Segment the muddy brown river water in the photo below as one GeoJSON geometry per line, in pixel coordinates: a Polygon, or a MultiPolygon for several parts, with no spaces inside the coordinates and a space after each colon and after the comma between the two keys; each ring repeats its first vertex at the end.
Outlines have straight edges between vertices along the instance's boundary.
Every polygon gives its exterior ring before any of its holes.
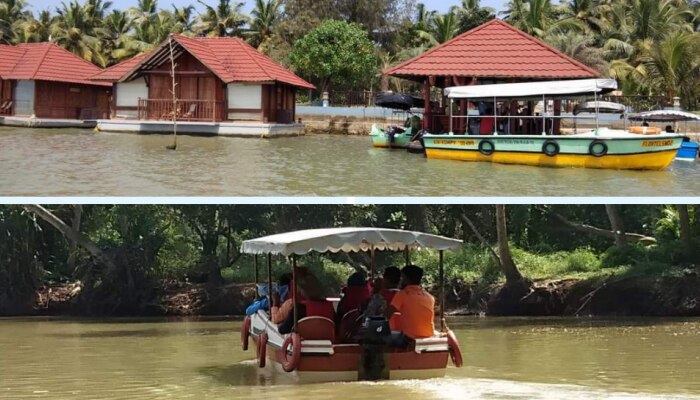
{"type": "Polygon", "coordinates": [[[172,140],[170,136],[96,133],[84,130],[52,130],[0,127],[0,196],[382,196],[700,196],[700,162],[676,162],[665,171],[628,171],[573,169],[555,169],[427,159],[401,151],[390,151],[371,148],[369,137],[316,135],[268,140],[215,137],[178,137],[179,147],[175,152],[164,149],[172,140]]]}
{"type": "Polygon", "coordinates": [[[421,400],[444,399],[670,399],[700,399],[700,320],[635,319],[603,320],[579,319],[527,319],[458,318],[448,321],[458,335],[466,360],[462,369],[450,367],[445,378],[428,380],[367,383],[297,384],[268,370],[258,370],[254,360],[254,351],[241,352],[238,332],[241,319],[219,320],[89,320],[26,318],[22,319],[0,319],[0,399],[276,399],[303,400],[326,399],[402,399],[421,400]]]}

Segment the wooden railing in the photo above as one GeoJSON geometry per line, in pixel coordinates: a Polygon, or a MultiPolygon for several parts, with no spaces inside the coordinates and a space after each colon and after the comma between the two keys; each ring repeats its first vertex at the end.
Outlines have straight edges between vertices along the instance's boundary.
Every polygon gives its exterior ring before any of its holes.
{"type": "Polygon", "coordinates": [[[1,99],[0,102],[0,115],[12,115],[12,112],[14,104],[12,100],[10,99],[1,99]]]}
{"type": "Polygon", "coordinates": [[[173,112],[173,101],[169,99],[138,99],[138,118],[142,120],[172,120],[175,115],[179,121],[205,121],[216,122],[224,120],[226,111],[224,102],[205,100],[193,100],[185,99],[177,101],[177,106],[173,112]]]}

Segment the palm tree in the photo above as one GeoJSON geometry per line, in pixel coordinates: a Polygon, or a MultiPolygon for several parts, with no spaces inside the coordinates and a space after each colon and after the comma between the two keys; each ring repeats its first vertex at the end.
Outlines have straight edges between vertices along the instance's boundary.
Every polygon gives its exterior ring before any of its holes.
{"type": "Polygon", "coordinates": [[[648,49],[641,58],[641,62],[645,69],[646,74],[641,77],[646,85],[653,89],[656,94],[664,95],[668,104],[672,103],[674,97],[680,97],[684,100],[696,99],[700,91],[697,89],[700,82],[700,34],[677,31],[655,43],[648,49]]]}
{"type": "Polygon", "coordinates": [[[430,47],[436,46],[446,42],[456,37],[459,32],[459,26],[456,15],[451,12],[446,13],[448,14],[432,16],[427,30],[422,30],[418,32],[419,37],[428,43],[430,47]]]}
{"type": "Polygon", "coordinates": [[[595,46],[595,42],[594,38],[589,36],[580,34],[579,31],[571,30],[567,32],[561,32],[551,33],[544,38],[544,40],[562,52],[591,68],[595,69],[603,75],[608,75],[610,66],[605,57],[605,53],[602,48],[595,46]]]}
{"type": "Polygon", "coordinates": [[[26,17],[14,23],[13,25],[17,43],[45,42],[49,40],[51,29],[51,27],[55,21],[49,10],[44,10],[39,13],[39,17],[36,19],[31,16],[26,17]]]}
{"type": "Polygon", "coordinates": [[[27,4],[24,0],[0,0],[0,43],[10,44],[16,41],[15,28],[16,30],[16,24],[28,18],[33,18],[28,10],[26,10],[27,4]]]}
{"type": "Polygon", "coordinates": [[[84,59],[101,66],[106,66],[107,62],[107,58],[102,54],[101,38],[106,36],[106,31],[100,26],[95,25],[96,21],[91,13],[92,10],[89,5],[83,6],[75,0],[69,3],[62,3],[62,7],[56,9],[57,16],[55,22],[51,28],[51,33],[52,41],[62,47],[74,53],[84,59]]]}
{"type": "Polygon", "coordinates": [[[265,43],[269,40],[272,35],[273,29],[280,16],[280,12],[281,4],[279,0],[256,0],[255,7],[252,12],[253,19],[251,23],[250,30],[247,34],[251,37],[252,44],[256,47],[260,48],[265,43]]]}
{"type": "Polygon", "coordinates": [[[414,27],[417,31],[428,31],[430,22],[436,13],[436,11],[429,11],[426,6],[426,5],[422,3],[418,3],[416,6],[416,19],[414,27]]]}
{"type": "Polygon", "coordinates": [[[481,7],[480,0],[462,0],[461,7],[455,7],[454,10],[460,22],[460,31],[463,32],[470,30],[486,22],[495,18],[495,9],[488,7],[481,7]]]}
{"type": "Polygon", "coordinates": [[[570,22],[565,19],[561,20],[558,19],[559,10],[552,4],[551,0],[515,0],[508,3],[504,12],[507,21],[519,29],[533,36],[540,37],[544,37],[550,32],[556,29],[566,29],[565,25],[570,22]]]}
{"type": "Polygon", "coordinates": [[[193,23],[194,6],[190,5],[182,7],[178,7],[173,4],[173,14],[175,21],[175,31],[178,33],[183,33],[187,32],[192,31],[193,23]]]}
{"type": "Polygon", "coordinates": [[[242,27],[248,22],[248,17],[240,12],[244,4],[243,2],[231,4],[231,0],[219,0],[216,8],[212,7],[201,0],[197,1],[206,8],[205,14],[200,15],[200,24],[196,29],[201,33],[209,36],[220,37],[227,37],[240,36],[242,27]]]}

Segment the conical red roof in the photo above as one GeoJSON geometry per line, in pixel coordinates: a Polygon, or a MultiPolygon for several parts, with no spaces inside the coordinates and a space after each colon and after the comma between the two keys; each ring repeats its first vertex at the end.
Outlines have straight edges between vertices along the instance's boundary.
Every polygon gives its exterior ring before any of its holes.
{"type": "Polygon", "coordinates": [[[504,21],[495,19],[432,49],[421,55],[385,71],[389,75],[411,79],[421,79],[428,76],[447,76],[501,79],[513,78],[528,79],[571,79],[599,77],[599,73],[541,41],[517,29],[504,21]]]}

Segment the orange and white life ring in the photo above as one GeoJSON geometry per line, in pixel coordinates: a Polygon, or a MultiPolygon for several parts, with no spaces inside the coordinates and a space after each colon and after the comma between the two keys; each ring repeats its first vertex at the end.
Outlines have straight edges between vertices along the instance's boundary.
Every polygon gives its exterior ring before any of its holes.
{"type": "Polygon", "coordinates": [[[243,351],[247,351],[249,346],[250,329],[251,327],[252,322],[249,316],[246,316],[241,327],[240,335],[241,337],[241,342],[243,351]]]}
{"type": "Polygon", "coordinates": [[[301,338],[297,333],[293,333],[286,337],[282,345],[282,366],[285,372],[291,372],[295,371],[299,364],[301,356],[301,338]],[[291,345],[291,356],[289,353],[289,348],[291,345]]]}
{"type": "Polygon", "coordinates": [[[628,129],[630,133],[644,135],[653,135],[660,134],[662,129],[655,127],[637,126],[633,126],[628,129]]]}
{"type": "Polygon", "coordinates": [[[448,348],[450,353],[451,359],[455,367],[460,368],[463,364],[463,360],[460,347],[457,339],[453,331],[449,330],[447,332],[448,348]]]}
{"type": "Polygon", "coordinates": [[[263,332],[258,338],[256,355],[258,360],[258,365],[260,368],[264,368],[266,364],[266,355],[267,345],[269,338],[267,332],[263,332]]]}

